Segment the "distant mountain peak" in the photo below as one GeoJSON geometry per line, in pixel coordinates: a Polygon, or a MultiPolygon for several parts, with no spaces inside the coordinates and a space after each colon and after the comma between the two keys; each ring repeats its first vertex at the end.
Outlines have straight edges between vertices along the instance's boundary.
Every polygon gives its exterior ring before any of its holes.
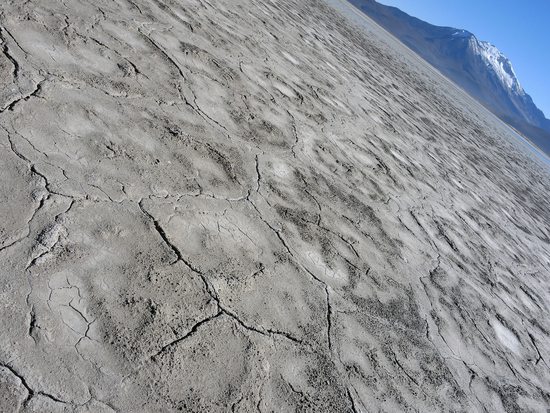
{"type": "Polygon", "coordinates": [[[480,41],[476,39],[473,43],[473,46],[477,52],[481,57],[494,72],[500,80],[503,86],[507,88],[510,91],[519,95],[526,95],[516,75],[511,62],[497,47],[490,43],[485,41],[480,41]]]}
{"type": "Polygon", "coordinates": [[[511,62],[496,46],[486,41],[481,41],[472,33],[466,30],[449,27],[436,26],[409,15],[397,8],[383,5],[373,0],[348,0],[390,32],[411,49],[499,117],[529,138],[550,154],[550,122],[532,100],[522,87],[517,77],[511,62]]]}

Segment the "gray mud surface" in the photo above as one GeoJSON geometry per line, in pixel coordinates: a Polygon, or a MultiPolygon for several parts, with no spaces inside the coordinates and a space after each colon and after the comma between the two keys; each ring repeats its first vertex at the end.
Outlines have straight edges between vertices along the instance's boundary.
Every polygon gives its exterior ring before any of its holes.
{"type": "Polygon", "coordinates": [[[546,411],[550,403],[550,176],[547,169],[515,141],[510,130],[365,18],[361,28],[321,0],[195,0],[51,0],[5,1],[0,4],[0,212],[0,412],[207,412],[546,411]]]}

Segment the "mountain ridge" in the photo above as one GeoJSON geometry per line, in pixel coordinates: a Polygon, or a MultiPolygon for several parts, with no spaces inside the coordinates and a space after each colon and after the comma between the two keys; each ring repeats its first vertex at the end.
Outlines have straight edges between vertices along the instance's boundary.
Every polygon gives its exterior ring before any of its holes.
{"type": "Polygon", "coordinates": [[[372,18],[385,29],[389,31],[408,47],[450,79],[491,111],[502,120],[527,137],[548,154],[550,154],[550,122],[536,105],[530,95],[525,91],[516,75],[511,61],[494,45],[487,41],[480,40],[470,31],[447,26],[437,26],[410,15],[395,7],[383,5],[373,0],[350,0],[350,3],[372,18]]]}

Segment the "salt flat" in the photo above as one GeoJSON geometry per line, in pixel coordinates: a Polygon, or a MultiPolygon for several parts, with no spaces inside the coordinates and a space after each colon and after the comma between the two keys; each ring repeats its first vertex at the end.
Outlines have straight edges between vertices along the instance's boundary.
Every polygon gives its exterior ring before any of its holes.
{"type": "Polygon", "coordinates": [[[550,403],[550,249],[550,171],[503,124],[369,20],[338,1],[175,0],[5,1],[0,6],[0,81],[1,207],[0,245],[0,412],[205,412],[546,411],[550,403]]]}

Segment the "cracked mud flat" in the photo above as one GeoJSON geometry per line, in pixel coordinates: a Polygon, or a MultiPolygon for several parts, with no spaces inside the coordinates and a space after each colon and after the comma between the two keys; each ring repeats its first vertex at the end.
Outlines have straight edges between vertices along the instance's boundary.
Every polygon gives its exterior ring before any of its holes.
{"type": "Polygon", "coordinates": [[[0,4],[0,146],[1,171],[0,280],[0,412],[205,412],[546,411],[550,403],[550,226],[548,169],[517,143],[506,127],[365,18],[360,29],[322,1],[257,1],[35,0],[0,4]]]}

